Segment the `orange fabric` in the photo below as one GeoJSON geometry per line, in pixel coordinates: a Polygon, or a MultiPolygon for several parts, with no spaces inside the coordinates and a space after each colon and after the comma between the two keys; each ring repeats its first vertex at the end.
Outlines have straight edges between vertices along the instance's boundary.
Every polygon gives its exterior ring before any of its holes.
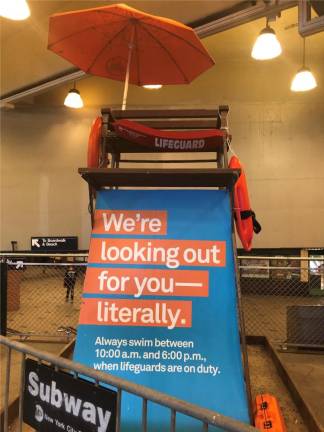
{"type": "Polygon", "coordinates": [[[223,142],[224,132],[218,129],[210,130],[180,131],[165,131],[151,128],[139,123],[124,119],[126,120],[117,120],[112,124],[117,135],[129,141],[151,148],[156,148],[160,151],[173,152],[203,151],[201,150],[215,151],[223,147],[223,142]]]}
{"type": "Polygon", "coordinates": [[[82,298],[82,305],[80,313],[79,324],[96,325],[123,326],[129,326],[164,327],[173,328],[170,316],[165,313],[168,308],[174,316],[179,309],[180,311],[177,321],[173,325],[176,327],[190,328],[192,324],[192,301],[166,300],[154,300],[142,299],[138,300],[130,299],[88,298],[82,298]],[[148,310],[151,310],[152,318],[150,319],[147,315],[148,310]],[[111,313],[112,308],[115,311],[111,313]]]}
{"type": "Polygon", "coordinates": [[[168,212],[164,210],[116,210],[104,209],[106,210],[96,209],[94,217],[94,224],[92,234],[97,234],[101,235],[106,234],[131,235],[147,235],[152,236],[156,235],[159,236],[167,234],[167,228],[168,212]],[[153,220],[154,224],[150,224],[149,220],[153,220]],[[133,222],[133,224],[129,225],[129,221],[133,222]],[[143,223],[143,221],[147,221],[147,223],[143,223]]]}
{"type": "Polygon", "coordinates": [[[135,297],[146,296],[155,296],[159,295],[169,297],[208,297],[209,287],[208,271],[194,270],[174,270],[158,269],[118,268],[110,267],[106,269],[98,267],[89,267],[87,270],[83,290],[84,293],[120,295],[131,295],[135,297]]]}
{"type": "Polygon", "coordinates": [[[127,60],[129,55],[130,42],[134,34],[134,40],[131,58],[129,82],[137,85],[150,84],[178,84],[189,83],[204,71],[213,66],[214,62],[207,52],[193,29],[170,19],[155,16],[137,10],[123,4],[116,4],[91,9],[79,10],[66,13],[55,14],[50,17],[49,28],[48,48],[89,74],[105,77],[121,81],[125,80],[127,60]]]}
{"type": "Polygon", "coordinates": [[[234,207],[236,228],[243,247],[245,251],[250,251],[252,247],[253,231],[253,221],[251,216],[245,219],[241,219],[241,211],[251,210],[246,179],[244,171],[239,159],[234,155],[229,162],[229,168],[236,169],[240,169],[241,173],[239,178],[235,184],[234,189],[234,207]]]}
{"type": "Polygon", "coordinates": [[[256,396],[255,405],[255,427],[261,431],[272,432],[286,432],[286,428],[284,420],[281,411],[280,407],[276,398],[269,394],[261,394],[256,396]]]}
{"type": "Polygon", "coordinates": [[[88,143],[88,147],[87,164],[88,168],[97,168],[99,165],[100,142],[101,141],[102,119],[102,117],[97,117],[94,121],[91,127],[88,143]]]}
{"type": "Polygon", "coordinates": [[[170,268],[176,268],[180,266],[197,266],[204,267],[208,266],[219,267],[226,267],[226,241],[190,240],[151,239],[111,238],[92,238],[91,241],[88,263],[113,264],[159,265],[166,266],[170,268]]]}

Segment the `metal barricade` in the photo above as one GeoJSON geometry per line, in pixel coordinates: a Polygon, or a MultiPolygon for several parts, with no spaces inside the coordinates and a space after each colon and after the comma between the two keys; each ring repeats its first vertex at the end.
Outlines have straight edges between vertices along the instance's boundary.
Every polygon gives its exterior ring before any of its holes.
{"type": "Polygon", "coordinates": [[[225,431],[240,432],[257,432],[256,428],[216,412],[187,402],[149,388],[106,373],[95,370],[75,362],[44,352],[2,336],[0,336],[0,346],[7,346],[7,353],[4,386],[4,432],[8,432],[8,411],[10,383],[10,375],[16,372],[11,366],[13,353],[21,353],[19,396],[19,423],[18,430],[22,432],[23,418],[23,397],[25,364],[26,358],[33,358],[40,362],[44,362],[56,368],[73,373],[76,378],[79,375],[91,379],[94,383],[101,384],[106,384],[117,390],[117,421],[116,432],[120,432],[123,419],[121,413],[121,402],[123,393],[126,392],[136,396],[142,399],[142,414],[141,431],[146,432],[148,429],[148,415],[150,407],[149,403],[151,402],[170,409],[170,431],[175,432],[177,413],[186,415],[200,421],[202,430],[207,431],[209,426],[215,426],[220,428],[225,431]]]}

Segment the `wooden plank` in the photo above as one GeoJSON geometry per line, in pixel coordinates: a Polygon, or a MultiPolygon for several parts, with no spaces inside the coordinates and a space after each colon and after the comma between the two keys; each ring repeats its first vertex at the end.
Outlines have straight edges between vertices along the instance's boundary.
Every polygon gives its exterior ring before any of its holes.
{"type": "MultiPolygon", "coordinates": [[[[309,282],[309,270],[308,272],[309,261],[307,260],[303,260],[300,264],[300,281],[303,282],[309,282]]],[[[308,250],[304,249],[301,249],[300,254],[301,257],[304,258],[308,258],[308,250]]]]}
{"type": "Polygon", "coordinates": [[[240,174],[240,170],[224,169],[125,169],[121,168],[117,169],[111,169],[99,168],[95,169],[83,168],[79,168],[78,173],[92,186],[97,189],[114,186],[143,187],[228,187],[230,190],[234,185],[240,174]]]}
{"type": "Polygon", "coordinates": [[[169,118],[169,119],[160,120],[158,119],[139,119],[138,122],[147,126],[158,129],[162,130],[167,129],[171,130],[174,129],[188,130],[199,129],[217,129],[218,124],[216,119],[203,118],[199,119],[194,118],[180,119],[169,118]]]}
{"type": "Polygon", "coordinates": [[[318,354],[311,356],[303,354],[292,354],[285,352],[280,353],[275,345],[266,338],[266,346],[280,376],[287,387],[293,400],[309,431],[316,432],[323,432],[323,415],[321,391],[318,391],[323,381],[320,375],[323,375],[321,365],[314,367],[314,363],[318,363],[322,361],[318,354]],[[312,381],[316,383],[317,391],[314,391],[314,385],[312,381]]]}
{"type": "Polygon", "coordinates": [[[167,164],[171,163],[173,164],[177,164],[198,163],[217,163],[217,159],[185,159],[187,160],[179,159],[158,159],[154,160],[150,159],[151,160],[145,159],[120,159],[119,163],[127,163],[156,164],[160,163],[167,164]]]}
{"type": "MultiPolygon", "coordinates": [[[[220,119],[211,119],[207,118],[197,119],[193,118],[181,119],[176,119],[172,118],[168,119],[145,119],[137,118],[132,120],[144,125],[157,129],[162,130],[188,130],[215,129],[220,129],[220,119]]],[[[112,128],[110,125],[109,127],[111,130],[112,128]]]]}
{"type": "Polygon", "coordinates": [[[154,118],[191,118],[218,118],[218,109],[209,110],[205,109],[182,109],[150,110],[115,110],[108,108],[104,108],[100,111],[103,115],[108,114],[112,114],[114,118],[119,119],[140,119],[147,118],[145,119],[154,118]]]}

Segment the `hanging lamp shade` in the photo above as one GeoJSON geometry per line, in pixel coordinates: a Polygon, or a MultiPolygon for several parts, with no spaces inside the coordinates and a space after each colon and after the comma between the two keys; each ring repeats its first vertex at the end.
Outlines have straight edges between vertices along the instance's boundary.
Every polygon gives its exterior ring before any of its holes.
{"type": "Polygon", "coordinates": [[[30,15],[30,10],[26,0],[1,0],[0,3],[0,16],[13,20],[23,20],[27,19],[30,15]]]}
{"type": "Polygon", "coordinates": [[[311,90],[317,87],[317,83],[315,78],[310,69],[305,66],[305,57],[306,53],[305,46],[305,38],[303,38],[303,65],[302,67],[297,73],[292,80],[290,90],[296,92],[302,92],[311,90]]]}
{"type": "Polygon", "coordinates": [[[252,49],[251,55],[254,59],[259,60],[266,60],[275,58],[279,56],[282,52],[281,44],[277,38],[274,30],[270,28],[267,23],[267,25],[260,33],[252,49]]]}
{"type": "Polygon", "coordinates": [[[308,91],[313,89],[317,87],[317,83],[315,78],[311,71],[307,68],[302,68],[301,70],[297,72],[297,73],[293,79],[291,85],[291,90],[295,92],[299,92],[308,91]]]}
{"type": "Polygon", "coordinates": [[[146,89],[155,90],[161,89],[162,88],[162,84],[149,84],[141,86],[146,89]]]}
{"type": "Polygon", "coordinates": [[[75,88],[74,88],[70,90],[66,97],[64,101],[64,105],[70,108],[78,109],[83,107],[84,106],[83,101],[81,97],[80,92],[75,88]]]}

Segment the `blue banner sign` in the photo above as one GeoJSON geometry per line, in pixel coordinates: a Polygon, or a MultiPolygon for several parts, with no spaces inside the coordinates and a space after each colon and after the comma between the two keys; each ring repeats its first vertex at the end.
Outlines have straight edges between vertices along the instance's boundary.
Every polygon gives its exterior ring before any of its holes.
{"type": "MultiPolygon", "coordinates": [[[[222,190],[103,190],[98,192],[95,220],[91,241],[74,359],[95,369],[116,375],[245,422],[249,423],[248,408],[241,357],[237,316],[234,260],[232,242],[232,219],[229,193],[222,190]]],[[[124,394],[122,398],[122,431],[141,431],[142,401],[135,396],[124,394]]],[[[148,404],[149,430],[164,431],[170,426],[170,411],[154,404],[148,404]]],[[[177,431],[195,431],[201,423],[180,414],[177,418],[177,431]]]]}

